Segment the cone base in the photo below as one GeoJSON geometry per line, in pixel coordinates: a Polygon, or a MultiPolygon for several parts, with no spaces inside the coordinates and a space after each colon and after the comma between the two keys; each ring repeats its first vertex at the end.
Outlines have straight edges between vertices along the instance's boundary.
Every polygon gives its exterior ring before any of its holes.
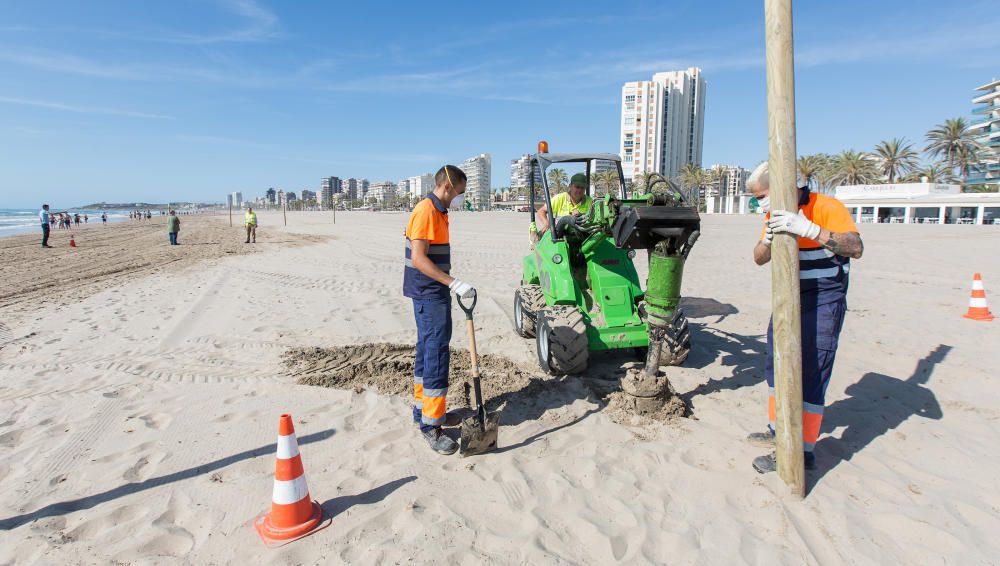
{"type": "Polygon", "coordinates": [[[995,319],[995,316],[988,312],[986,314],[972,313],[967,313],[963,315],[963,318],[980,321],[991,321],[995,319]]]}
{"type": "Polygon", "coordinates": [[[312,501],[312,514],[308,520],[301,524],[290,527],[279,527],[272,524],[270,512],[258,516],[254,521],[254,526],[263,541],[267,544],[285,543],[308,535],[319,525],[323,517],[322,509],[317,501],[312,501]]]}

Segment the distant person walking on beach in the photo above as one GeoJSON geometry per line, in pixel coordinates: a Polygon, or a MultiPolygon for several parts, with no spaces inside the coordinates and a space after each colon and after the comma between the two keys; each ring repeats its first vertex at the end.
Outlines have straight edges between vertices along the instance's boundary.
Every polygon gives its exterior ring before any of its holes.
{"type": "Polygon", "coordinates": [[[75,213],[74,218],[75,225],[78,226],[81,224],[81,218],[79,213],[75,213]]]}
{"type": "Polygon", "coordinates": [[[48,241],[50,233],[51,223],[50,225],[49,204],[43,204],[39,214],[39,218],[42,231],[42,236],[41,247],[46,248],[52,248],[48,245],[48,241]]]}
{"type": "Polygon", "coordinates": [[[103,212],[101,216],[102,224],[106,224],[107,222],[107,214],[103,212]]]}
{"type": "MultiPolygon", "coordinates": [[[[767,213],[767,221],[759,241],[753,249],[754,262],[761,266],[770,262],[773,234],[788,234],[797,237],[800,268],[803,431],[804,462],[807,470],[815,467],[814,448],[819,437],[823,416],[826,390],[830,380],[847,307],[846,302],[851,258],[859,259],[863,252],[863,243],[849,212],[841,202],[833,197],[811,193],[803,177],[799,176],[798,207],[794,211],[770,210],[768,164],[763,162],[750,176],[747,186],[767,213]]],[[[776,408],[774,396],[773,329],[770,322],[767,333],[767,357],[765,375],[769,388],[768,409],[768,431],[750,434],[748,439],[751,443],[774,447],[776,408]]],[[[776,470],[776,458],[774,452],[753,460],[753,466],[760,474],[776,470]]]]}
{"type": "Polygon", "coordinates": [[[178,235],[180,227],[180,219],[176,215],[174,210],[170,210],[167,223],[170,245],[178,245],[178,235]]]}
{"type": "Polygon", "coordinates": [[[246,243],[255,243],[257,222],[258,223],[256,215],[252,208],[248,206],[247,211],[245,214],[246,239],[246,243]]]}
{"type": "Polygon", "coordinates": [[[86,214],[84,214],[83,219],[85,224],[89,223],[89,216],[86,214]]]}
{"type": "Polygon", "coordinates": [[[417,332],[414,378],[414,394],[413,419],[419,426],[424,438],[435,452],[448,455],[457,451],[458,447],[455,441],[443,433],[442,426],[455,426],[461,423],[458,415],[446,412],[446,399],[449,382],[450,341],[452,332],[451,292],[465,299],[475,297],[476,291],[472,286],[450,275],[451,266],[448,207],[457,208],[464,202],[467,178],[463,171],[453,165],[446,165],[436,172],[434,189],[411,212],[405,234],[406,239],[403,288],[403,295],[412,299],[417,332]]]}

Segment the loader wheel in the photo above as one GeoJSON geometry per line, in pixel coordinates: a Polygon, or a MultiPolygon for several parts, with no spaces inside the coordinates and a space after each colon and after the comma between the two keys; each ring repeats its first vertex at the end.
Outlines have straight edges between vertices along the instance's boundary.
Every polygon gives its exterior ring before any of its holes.
{"type": "Polygon", "coordinates": [[[686,360],[690,352],[691,347],[690,336],[687,319],[682,310],[678,308],[673,317],[670,328],[667,330],[662,347],[660,361],[660,365],[680,366],[686,360]]]}
{"type": "Polygon", "coordinates": [[[543,370],[554,375],[563,375],[581,373],[586,369],[589,355],[585,321],[581,312],[575,307],[557,307],[537,311],[536,340],[536,347],[540,365],[543,370]]]}
{"type": "Polygon", "coordinates": [[[545,307],[545,300],[539,285],[523,285],[515,290],[514,301],[514,326],[518,335],[524,338],[535,338],[536,313],[545,307]]]}

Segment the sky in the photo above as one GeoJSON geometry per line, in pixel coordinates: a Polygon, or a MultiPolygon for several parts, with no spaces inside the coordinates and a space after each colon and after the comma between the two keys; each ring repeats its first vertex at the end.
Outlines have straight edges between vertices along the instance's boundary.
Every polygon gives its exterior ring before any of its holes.
{"type": "MultiPolygon", "coordinates": [[[[707,81],[703,167],[720,162],[751,167],[767,157],[767,134],[762,1],[548,2],[285,2],[253,0],[35,2],[6,0],[0,20],[0,208],[34,208],[44,201],[66,208],[94,202],[221,202],[229,191],[257,197],[268,188],[317,190],[323,176],[400,180],[485,152],[492,155],[492,186],[509,185],[509,160],[534,151],[538,140],[548,139],[552,151],[618,152],[621,85],[626,81],[649,80],[655,72],[700,66],[707,81]]],[[[881,140],[903,136],[922,148],[926,131],[948,118],[970,116],[975,88],[1000,75],[1000,16],[993,1],[796,1],[794,14],[798,153],[869,150],[881,140]]]]}

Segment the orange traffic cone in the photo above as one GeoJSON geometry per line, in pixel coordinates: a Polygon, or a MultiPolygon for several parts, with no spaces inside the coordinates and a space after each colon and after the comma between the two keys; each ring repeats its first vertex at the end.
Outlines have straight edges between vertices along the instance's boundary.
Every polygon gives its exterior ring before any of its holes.
{"type": "Polygon", "coordinates": [[[69,246],[73,248],[77,247],[73,234],[70,235],[69,246]]]}
{"type": "Polygon", "coordinates": [[[985,321],[991,321],[995,318],[988,309],[985,291],[980,273],[975,273],[972,288],[968,312],[963,316],[972,320],[985,321]]]}
{"type": "Polygon", "coordinates": [[[279,431],[271,511],[257,517],[254,522],[256,530],[266,544],[276,546],[308,535],[319,525],[322,518],[322,510],[318,502],[311,500],[293,426],[291,415],[283,413],[279,420],[279,431]]]}

